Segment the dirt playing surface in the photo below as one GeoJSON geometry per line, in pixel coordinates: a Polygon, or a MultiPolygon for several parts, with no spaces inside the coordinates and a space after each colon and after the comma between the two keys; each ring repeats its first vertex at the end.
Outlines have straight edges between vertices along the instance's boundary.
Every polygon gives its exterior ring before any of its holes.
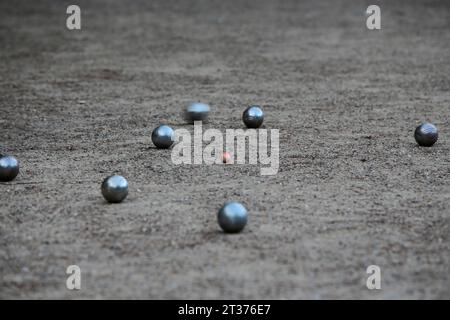
{"type": "Polygon", "coordinates": [[[13,182],[0,184],[0,298],[182,298],[276,298],[287,299],[364,298],[450,298],[450,46],[450,1],[194,1],[78,1],[82,12],[82,31],[69,31],[66,27],[66,8],[72,1],[0,1],[0,151],[16,156],[21,161],[21,173],[13,182]],[[206,128],[243,128],[241,114],[248,104],[261,104],[265,112],[264,128],[280,129],[280,170],[276,176],[261,176],[257,165],[172,165],[170,151],[154,149],[150,137],[152,129],[162,122],[177,128],[193,128],[183,122],[181,107],[193,99],[211,104],[212,112],[206,128]],[[232,235],[222,234],[217,224],[217,211],[226,200],[240,200],[249,210],[249,223],[243,233],[232,235]],[[117,205],[105,204],[100,192],[101,180],[113,172],[123,174],[131,184],[127,201],[117,205]],[[431,148],[417,147],[412,132],[421,121],[432,121],[440,131],[439,141],[431,148]],[[368,31],[364,12],[369,4],[381,5],[382,30],[368,31]],[[76,292],[66,289],[66,267],[75,263],[82,270],[82,289],[76,292]],[[382,290],[368,290],[366,268],[374,263],[382,268],[382,290]]]}

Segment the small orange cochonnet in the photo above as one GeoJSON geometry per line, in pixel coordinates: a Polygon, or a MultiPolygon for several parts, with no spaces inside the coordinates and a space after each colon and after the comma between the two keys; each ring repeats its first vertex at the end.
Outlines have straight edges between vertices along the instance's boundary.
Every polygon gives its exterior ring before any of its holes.
{"type": "Polygon", "coordinates": [[[222,161],[224,164],[228,164],[231,163],[231,154],[228,152],[224,152],[222,155],[222,161]]]}

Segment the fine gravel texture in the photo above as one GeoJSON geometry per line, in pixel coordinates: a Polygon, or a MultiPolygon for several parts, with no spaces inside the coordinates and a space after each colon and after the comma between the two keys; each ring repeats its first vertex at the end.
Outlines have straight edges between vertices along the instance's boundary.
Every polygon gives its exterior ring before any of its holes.
{"type": "Polygon", "coordinates": [[[450,299],[450,1],[287,1],[210,1],[80,1],[82,30],[66,29],[66,8],[72,1],[0,1],[0,152],[17,156],[22,169],[15,181],[0,184],[0,299],[41,299],[130,298],[173,299],[450,299]],[[211,104],[210,118],[203,128],[243,129],[242,112],[250,104],[260,104],[265,112],[264,129],[280,129],[280,167],[277,175],[260,176],[260,165],[174,165],[169,150],[156,149],[151,142],[151,131],[160,124],[193,130],[183,119],[182,108],[191,100],[211,104]],[[228,200],[241,201],[249,211],[249,223],[240,234],[223,234],[217,223],[217,211],[228,200]],[[106,204],[100,192],[101,181],[113,172],[128,178],[130,194],[122,204],[106,204]],[[413,136],[415,127],[428,120],[439,128],[439,141],[431,148],[418,147],[413,136]],[[371,4],[381,5],[381,30],[367,30],[365,9],[371,4]],[[81,290],[70,291],[66,287],[68,265],[81,267],[81,290]],[[381,290],[368,290],[366,267],[377,264],[381,269],[381,290]]]}

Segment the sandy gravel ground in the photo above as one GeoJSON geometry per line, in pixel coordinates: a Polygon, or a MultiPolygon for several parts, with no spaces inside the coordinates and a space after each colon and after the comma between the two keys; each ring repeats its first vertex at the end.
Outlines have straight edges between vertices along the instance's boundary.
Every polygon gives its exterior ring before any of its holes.
{"type": "Polygon", "coordinates": [[[82,31],[68,31],[65,26],[67,1],[0,1],[0,150],[16,155],[23,165],[17,180],[0,186],[0,298],[72,299],[85,298],[220,298],[343,299],[450,298],[450,79],[450,1],[443,1],[148,1],[77,1],[82,10],[82,31]],[[190,129],[180,115],[181,106],[192,99],[210,103],[213,110],[208,128],[242,128],[241,115],[246,104],[260,103],[266,112],[265,128],[280,129],[280,172],[274,176],[260,176],[258,166],[174,166],[170,159],[170,151],[154,149],[150,139],[151,130],[160,123],[190,129]],[[239,200],[249,208],[250,220],[243,234],[223,235],[216,223],[217,209],[227,200],[239,200]],[[125,175],[130,183],[130,197],[120,205],[107,205],[98,190],[102,179],[113,171],[125,175]],[[441,131],[438,143],[432,148],[417,148],[412,135],[416,125],[425,120],[433,121],[441,131]],[[382,31],[368,31],[365,25],[365,9],[376,2],[382,9],[382,31]],[[82,271],[82,290],[70,291],[65,288],[67,265],[78,264],[82,271]],[[375,264],[382,268],[382,290],[373,291],[366,289],[366,267],[375,264]]]}

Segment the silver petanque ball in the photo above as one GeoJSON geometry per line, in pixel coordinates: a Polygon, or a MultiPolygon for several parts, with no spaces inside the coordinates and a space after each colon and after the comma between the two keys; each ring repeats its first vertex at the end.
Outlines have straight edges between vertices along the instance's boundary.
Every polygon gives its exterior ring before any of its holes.
{"type": "Polygon", "coordinates": [[[101,186],[102,195],[108,202],[113,203],[119,203],[123,201],[127,197],[128,193],[128,184],[127,180],[123,177],[119,175],[113,175],[106,178],[103,182],[101,186]]]}
{"type": "Polygon", "coordinates": [[[261,126],[263,122],[264,118],[264,114],[262,110],[259,106],[255,105],[249,107],[244,111],[243,116],[243,121],[248,128],[257,128],[261,126]]]}
{"type": "Polygon", "coordinates": [[[152,135],[152,141],[157,148],[170,148],[174,142],[174,130],[170,127],[166,125],[161,125],[159,126],[153,130],[152,135]]]}
{"type": "Polygon", "coordinates": [[[435,125],[434,125],[430,123],[423,123],[417,127],[414,133],[414,136],[417,143],[421,146],[427,147],[431,147],[438,139],[438,131],[435,125]]]}
{"type": "Polygon", "coordinates": [[[19,164],[18,160],[14,157],[13,156],[3,155],[5,156],[0,155],[0,181],[5,182],[11,181],[18,175],[19,171],[19,164]]]}
{"type": "Polygon", "coordinates": [[[208,104],[196,102],[197,103],[192,103],[188,105],[185,111],[185,120],[191,123],[195,121],[206,121],[209,115],[210,110],[210,106],[208,104]]]}
{"type": "Polygon", "coordinates": [[[223,231],[227,233],[236,233],[241,231],[245,226],[247,224],[248,216],[246,208],[239,202],[228,202],[218,211],[218,222],[223,231]]]}

